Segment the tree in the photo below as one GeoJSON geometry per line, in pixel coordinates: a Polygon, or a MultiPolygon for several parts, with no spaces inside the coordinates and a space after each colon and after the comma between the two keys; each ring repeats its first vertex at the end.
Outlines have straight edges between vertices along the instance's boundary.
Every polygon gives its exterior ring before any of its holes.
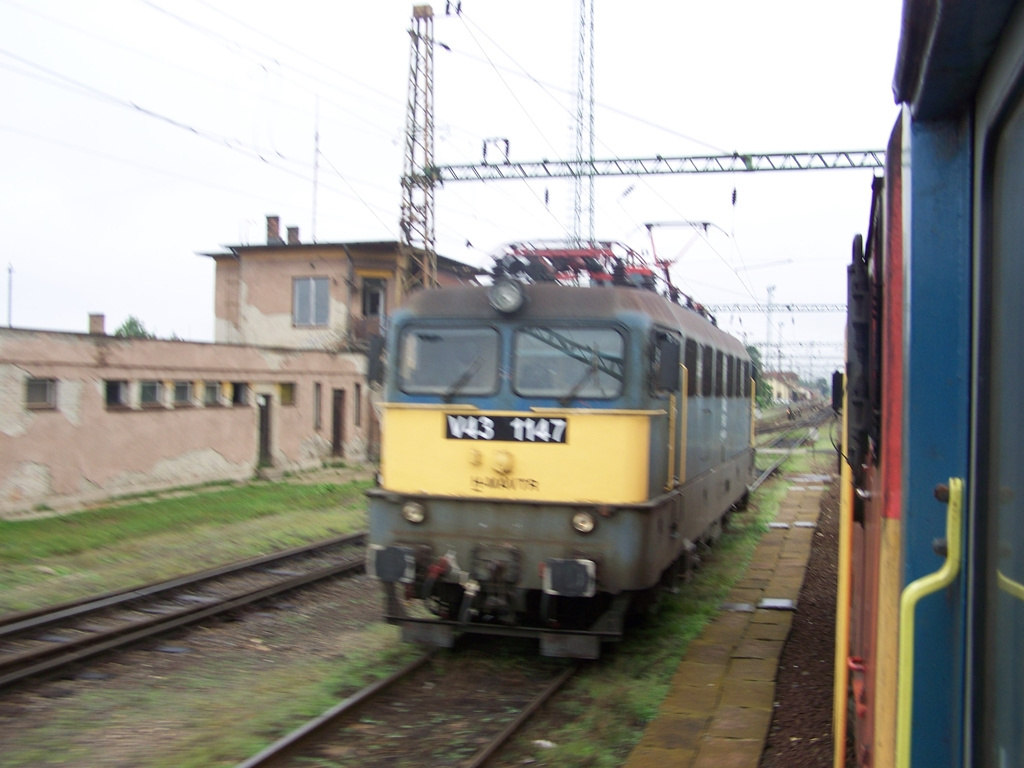
{"type": "Polygon", "coordinates": [[[145,327],[141,320],[133,315],[129,315],[127,319],[115,330],[114,336],[124,338],[135,338],[156,339],[155,334],[149,332],[145,327]]]}

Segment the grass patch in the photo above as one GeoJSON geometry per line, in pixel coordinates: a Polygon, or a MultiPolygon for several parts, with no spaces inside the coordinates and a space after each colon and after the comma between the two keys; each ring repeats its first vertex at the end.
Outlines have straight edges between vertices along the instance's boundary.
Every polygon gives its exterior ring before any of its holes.
{"type": "Polygon", "coordinates": [[[335,535],[366,529],[365,489],[370,483],[361,481],[344,484],[296,484],[264,482],[99,508],[60,517],[18,521],[0,521],[0,612],[18,611],[176,575],[279,550],[335,535]]]}
{"type": "Polygon", "coordinates": [[[70,555],[105,547],[121,542],[176,530],[228,524],[280,513],[285,510],[294,511],[343,507],[362,500],[362,492],[370,483],[359,482],[342,485],[327,484],[303,485],[280,483],[260,483],[138,503],[103,507],[64,516],[22,521],[0,521],[0,565],[50,559],[55,556],[70,555]]]}

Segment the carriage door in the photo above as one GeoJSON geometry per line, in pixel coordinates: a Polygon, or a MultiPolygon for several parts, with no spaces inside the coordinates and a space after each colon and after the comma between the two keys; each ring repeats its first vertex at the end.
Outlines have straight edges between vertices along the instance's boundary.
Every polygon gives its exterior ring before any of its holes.
{"type": "MultiPolygon", "coordinates": [[[[978,257],[975,337],[977,376],[974,392],[974,412],[978,427],[972,464],[970,519],[977,532],[972,549],[971,629],[973,722],[969,722],[973,765],[986,768],[1006,768],[1024,765],[1024,512],[1024,360],[1020,352],[1024,337],[1024,302],[1020,302],[1024,278],[1024,218],[1020,217],[1024,199],[1024,100],[1019,95],[1005,106],[992,100],[988,113],[981,107],[977,123],[986,145],[979,154],[982,207],[992,213],[976,223],[981,229],[981,251],[978,257]]],[[[1024,77],[1018,69],[993,67],[994,90],[1019,94],[1024,77]]]]}
{"type": "Polygon", "coordinates": [[[685,394],[680,339],[667,331],[657,330],[655,334],[653,388],[659,396],[668,398],[668,418],[665,455],[666,459],[664,490],[669,491],[684,481],[684,469],[685,435],[687,408],[685,394]]]}

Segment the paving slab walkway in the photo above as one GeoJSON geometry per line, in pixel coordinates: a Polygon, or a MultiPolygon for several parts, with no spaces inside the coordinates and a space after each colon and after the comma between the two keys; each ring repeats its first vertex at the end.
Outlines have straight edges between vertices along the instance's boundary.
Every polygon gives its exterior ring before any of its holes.
{"type": "Polygon", "coordinates": [[[828,478],[818,475],[802,475],[786,478],[793,482],[776,518],[757,547],[744,578],[737,583],[727,597],[720,615],[708,624],[701,635],[691,643],[672,680],[671,689],[660,710],[625,763],[625,768],[758,768],[773,714],[776,673],[782,650],[789,633],[811,551],[821,500],[828,478]]]}

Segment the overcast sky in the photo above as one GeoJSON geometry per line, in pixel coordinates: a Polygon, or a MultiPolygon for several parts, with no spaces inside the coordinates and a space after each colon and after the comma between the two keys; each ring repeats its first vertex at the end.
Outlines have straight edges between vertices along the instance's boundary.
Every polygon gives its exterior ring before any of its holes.
{"type": "MultiPolygon", "coordinates": [[[[412,3],[384,0],[285,3],[237,0],[0,0],[0,154],[1,263],[5,272],[2,322],[28,328],[85,331],[89,312],[105,313],[109,332],[132,314],[160,336],[213,340],[213,272],[212,260],[198,255],[232,244],[265,242],[265,215],[280,215],[282,227],[298,226],[304,243],[398,239],[412,3]],[[320,135],[319,183],[314,195],[314,131],[320,135]]],[[[890,91],[901,14],[898,0],[841,3],[821,0],[596,1],[595,22],[596,157],[883,149],[898,112],[890,91]]],[[[845,302],[845,271],[853,235],[866,230],[872,171],[841,171],[597,179],[595,235],[650,251],[645,223],[699,219],[715,224],[705,239],[683,229],[659,228],[654,233],[658,256],[678,258],[672,272],[684,290],[709,304],[765,302],[771,284],[776,302],[845,302]]],[[[578,0],[462,0],[462,14],[446,16],[444,0],[434,3],[435,52],[436,158],[439,164],[477,163],[484,138],[508,138],[513,161],[573,158],[578,0]]],[[[483,267],[503,242],[566,236],[572,229],[573,189],[570,181],[449,182],[436,196],[437,252],[483,267]]],[[[843,315],[776,315],[783,340],[841,342],[843,315]]],[[[753,343],[766,339],[766,317],[728,313],[719,316],[720,325],[753,343]]],[[[782,367],[810,372],[803,348],[789,350],[782,367]]],[[[814,370],[820,376],[839,355],[835,345],[814,370]]]]}

